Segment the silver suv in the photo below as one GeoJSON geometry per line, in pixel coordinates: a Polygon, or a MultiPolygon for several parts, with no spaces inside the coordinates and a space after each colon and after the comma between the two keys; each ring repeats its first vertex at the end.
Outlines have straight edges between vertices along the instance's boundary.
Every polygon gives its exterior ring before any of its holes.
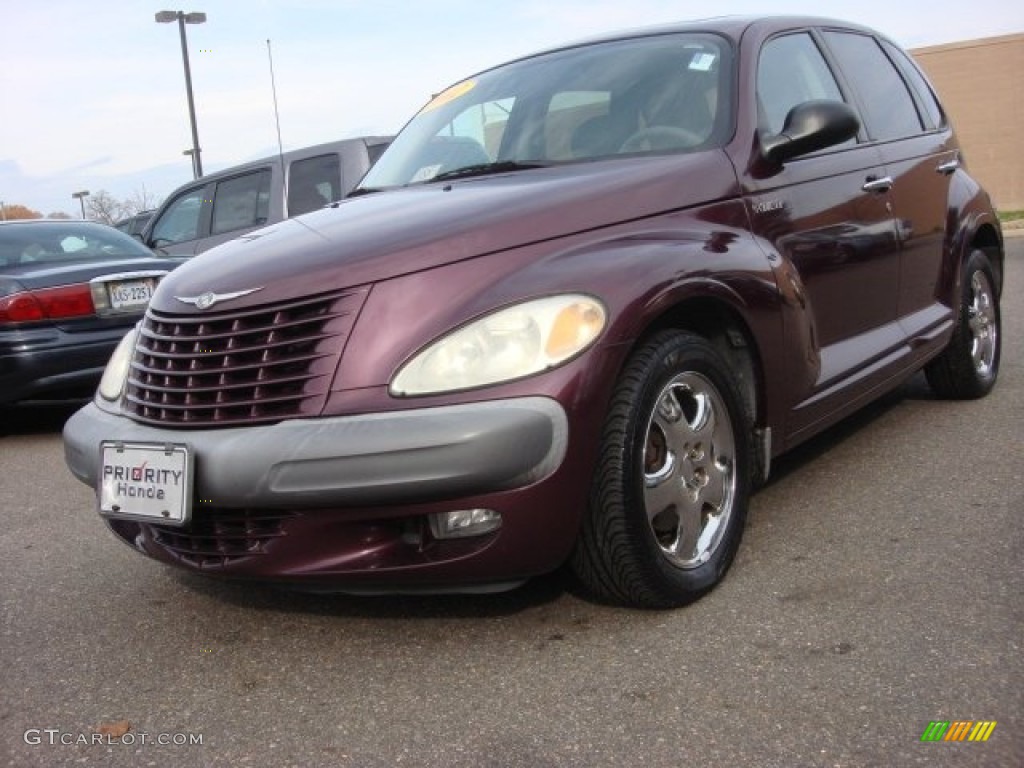
{"type": "Polygon", "coordinates": [[[153,215],[141,236],[147,246],[164,254],[192,256],[257,228],[314,210],[344,197],[358,182],[390,143],[390,137],[364,137],[306,147],[223,170],[179,187],[153,215]],[[282,174],[282,160],[287,172],[282,174]]]}

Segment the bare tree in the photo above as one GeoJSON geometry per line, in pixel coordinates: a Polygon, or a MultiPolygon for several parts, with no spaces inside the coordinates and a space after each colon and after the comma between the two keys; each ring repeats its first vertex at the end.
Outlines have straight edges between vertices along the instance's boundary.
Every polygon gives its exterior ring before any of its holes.
{"type": "Polygon", "coordinates": [[[146,190],[145,184],[140,189],[136,189],[128,198],[121,200],[116,198],[105,190],[100,190],[86,198],[87,218],[111,224],[145,210],[156,208],[160,200],[146,190]]]}
{"type": "Polygon", "coordinates": [[[141,188],[134,190],[132,194],[124,203],[125,212],[123,216],[133,215],[146,210],[150,210],[156,208],[159,204],[159,198],[149,193],[144,183],[141,188]]]}
{"type": "Polygon", "coordinates": [[[118,200],[105,190],[100,190],[86,198],[87,217],[108,224],[112,224],[127,215],[125,203],[118,200]]]}

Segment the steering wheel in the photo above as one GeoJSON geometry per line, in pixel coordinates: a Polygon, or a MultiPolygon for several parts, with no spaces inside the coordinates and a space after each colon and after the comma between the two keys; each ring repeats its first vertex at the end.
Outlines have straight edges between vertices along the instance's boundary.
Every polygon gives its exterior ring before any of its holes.
{"type": "Polygon", "coordinates": [[[661,125],[643,128],[635,132],[624,141],[618,151],[622,153],[679,149],[696,146],[704,142],[704,138],[692,131],[678,127],[661,125]]]}

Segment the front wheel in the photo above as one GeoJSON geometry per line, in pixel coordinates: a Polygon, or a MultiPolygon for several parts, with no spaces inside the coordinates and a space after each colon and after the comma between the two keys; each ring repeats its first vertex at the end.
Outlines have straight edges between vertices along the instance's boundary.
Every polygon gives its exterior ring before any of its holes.
{"type": "Polygon", "coordinates": [[[963,284],[954,333],[946,349],[925,367],[925,374],[931,388],[940,397],[951,399],[970,399],[985,396],[994,386],[999,368],[1001,343],[999,303],[991,266],[985,253],[975,249],[966,262],[963,277],[963,284]]]}
{"type": "Polygon", "coordinates": [[[634,353],[623,372],[604,425],[601,448],[588,509],[572,561],[575,573],[592,592],[605,599],[641,607],[664,608],[687,604],[707,591],[722,578],[737,551],[748,508],[750,465],[750,421],[728,366],[707,340],[688,332],[660,333],[634,353]]]}

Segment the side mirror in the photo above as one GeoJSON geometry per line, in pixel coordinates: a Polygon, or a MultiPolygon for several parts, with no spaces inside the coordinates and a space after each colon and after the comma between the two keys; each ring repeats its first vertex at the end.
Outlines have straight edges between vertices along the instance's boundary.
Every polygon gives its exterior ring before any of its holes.
{"type": "Polygon", "coordinates": [[[763,154],[768,160],[780,164],[792,158],[842,143],[857,135],[860,124],[855,112],[843,102],[827,100],[813,100],[796,105],[787,113],[782,133],[761,139],[763,154]]]}

